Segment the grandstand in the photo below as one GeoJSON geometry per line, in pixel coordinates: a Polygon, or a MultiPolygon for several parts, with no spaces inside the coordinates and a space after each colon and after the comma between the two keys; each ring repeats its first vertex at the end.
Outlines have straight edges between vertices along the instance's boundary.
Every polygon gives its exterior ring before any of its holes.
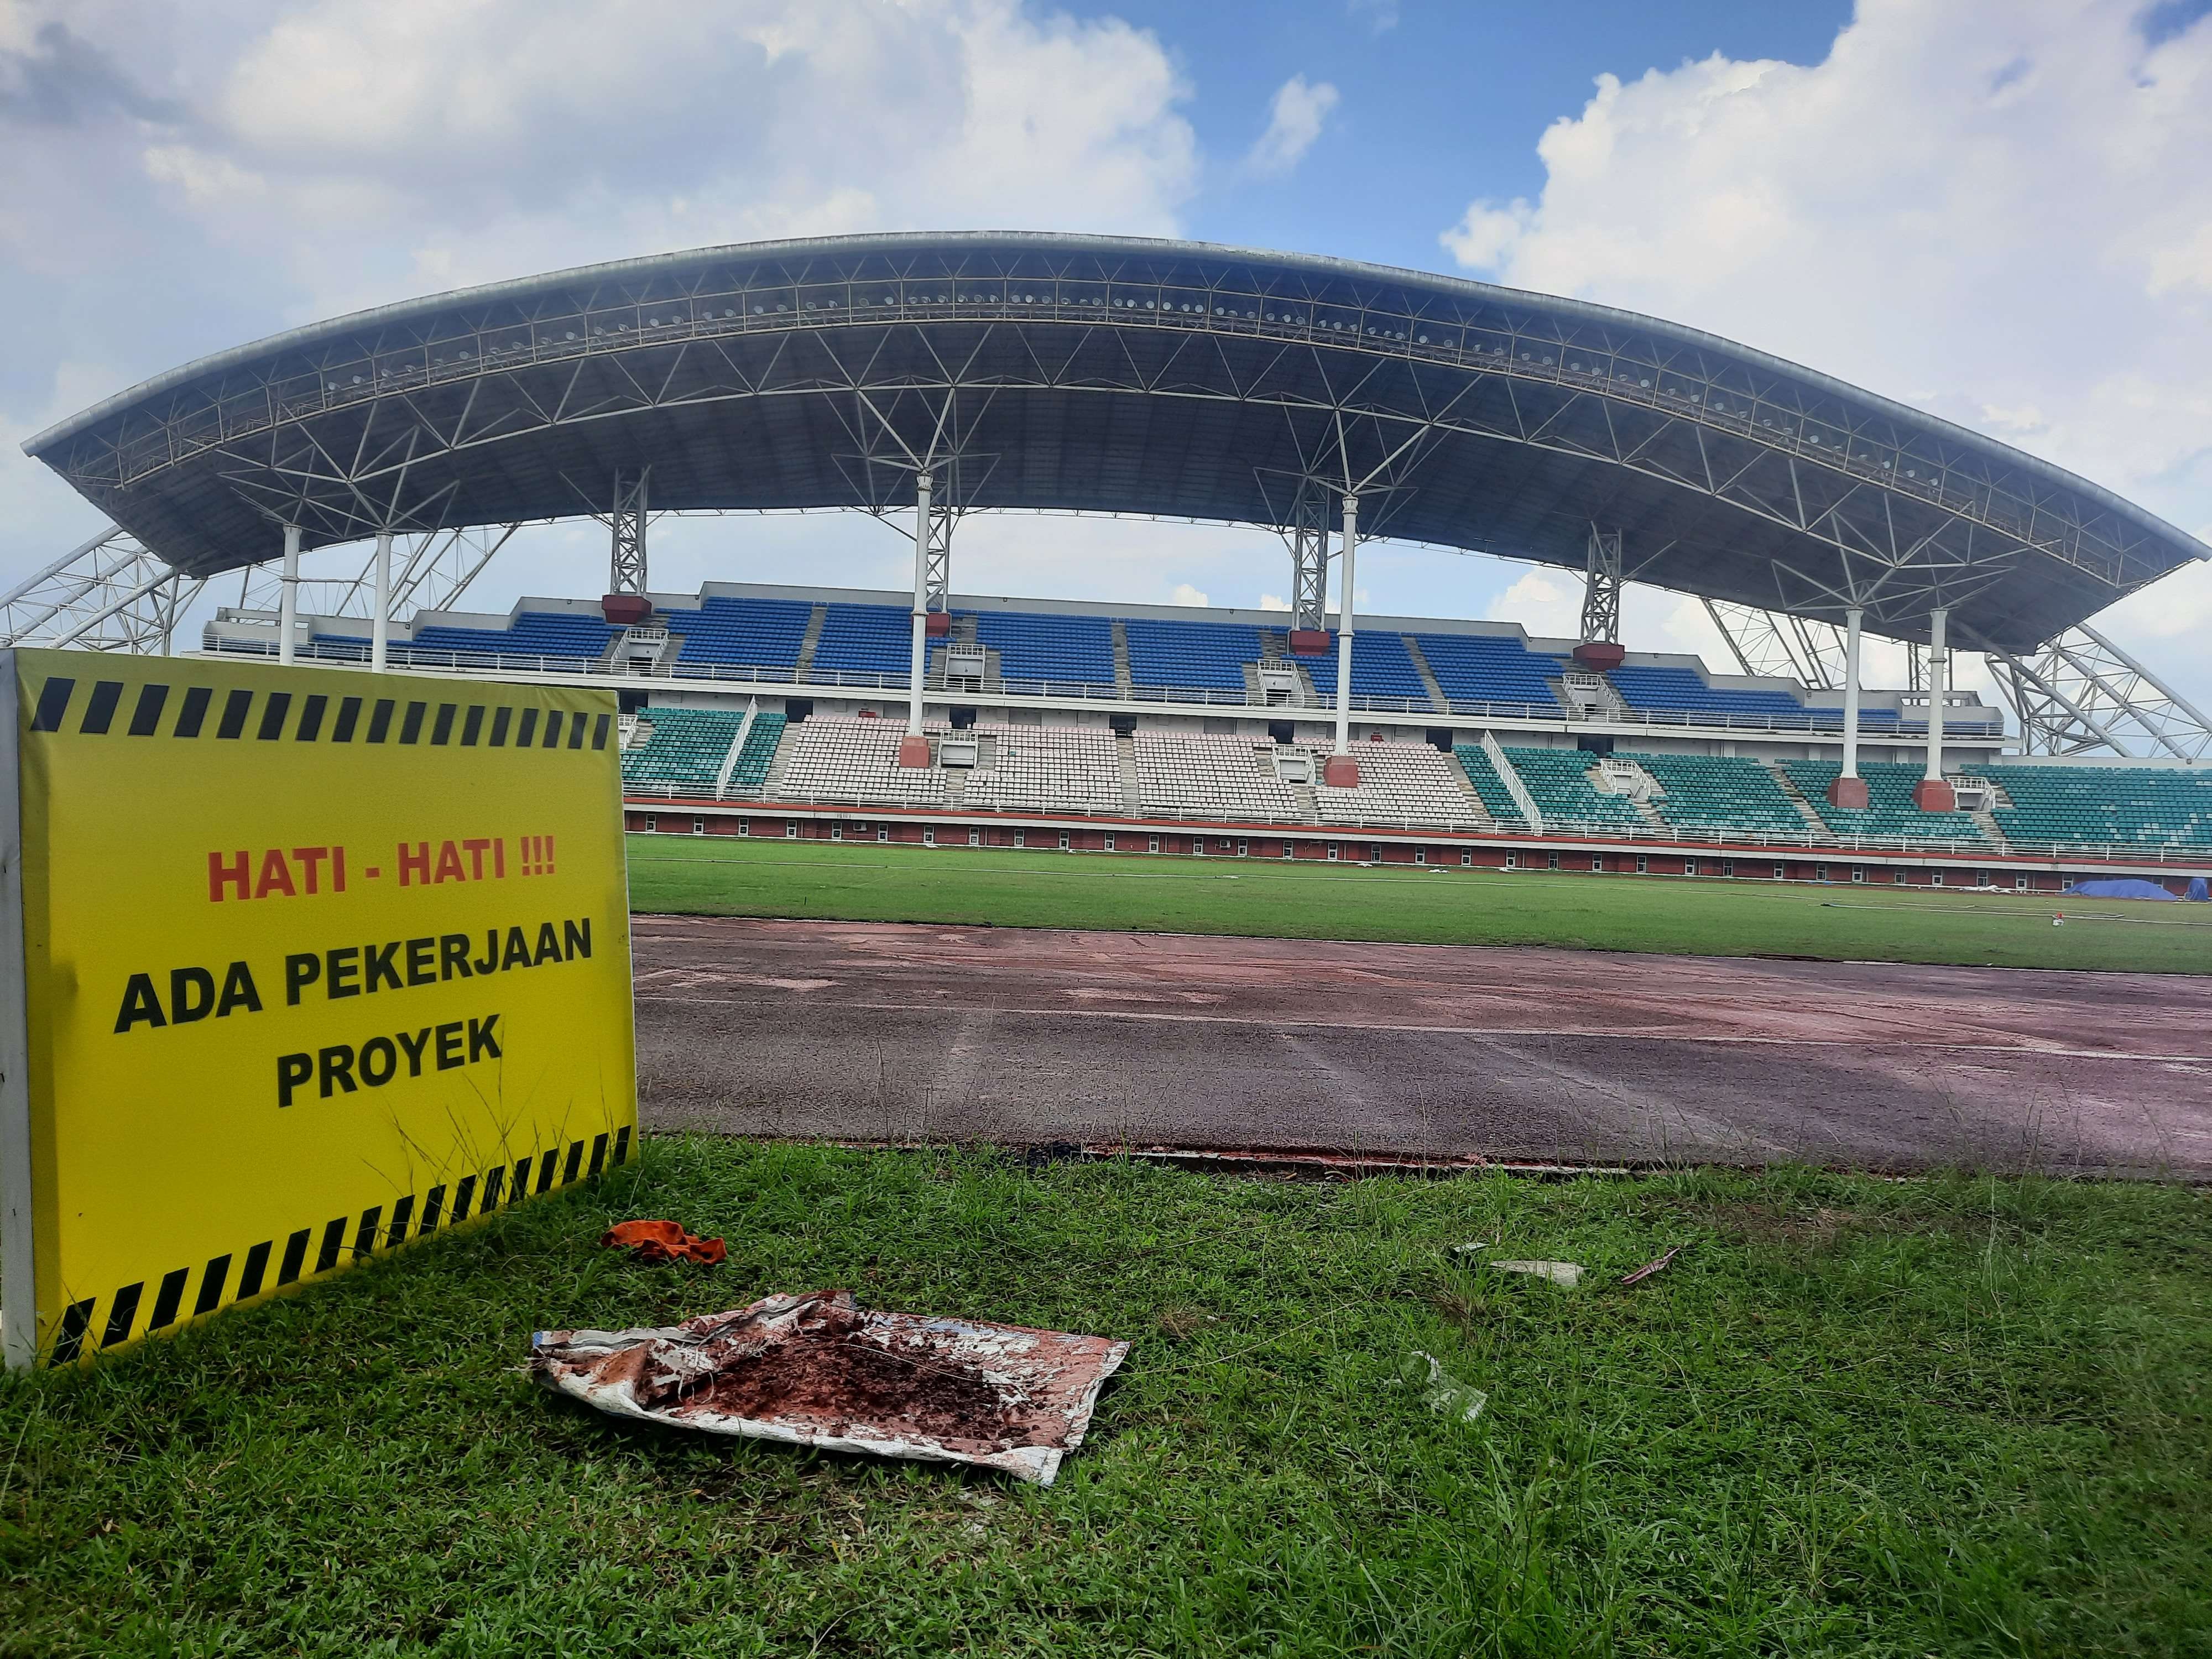
{"type": "Polygon", "coordinates": [[[1959,811],[1923,810],[1914,803],[1913,790],[1923,775],[1918,768],[1887,763],[1862,763],[1861,770],[1871,795],[1866,809],[1848,809],[1831,804],[1826,798],[1840,769],[1837,762],[1787,762],[1784,770],[1832,832],[1839,836],[1904,837],[1983,842],[1981,828],[1970,815],[1959,811]]]}
{"type": "Polygon", "coordinates": [[[1023,817],[1163,849],[1189,846],[1209,822],[1292,855],[1357,828],[1370,850],[1520,859],[1532,836],[1589,865],[1703,874],[1737,867],[1729,849],[1788,851],[1742,867],[1884,869],[2024,878],[2206,861],[2208,720],[2087,627],[2105,608],[2212,550],[2092,482],[1860,388],[1665,320],[1460,280],[1301,255],[1079,235],[911,234],[699,249],[440,295],[307,327],[187,365],[68,418],[24,447],[116,523],[45,573],[47,638],[167,643],[185,586],[242,571],[240,598],[205,626],[203,650],[413,673],[570,678],[612,687],[628,719],[624,779],[639,802],[695,801],[700,832],[894,815],[917,836],[1023,817]],[[1290,550],[1289,612],[993,597],[955,592],[956,529],[971,514],[1004,510],[1181,519],[1279,532],[1290,550]],[[690,595],[651,589],[646,532],[658,514],[828,510],[869,514],[909,538],[915,583],[895,592],[713,581],[690,595]],[[1350,613],[1352,555],[1374,537],[1573,570],[1585,585],[1580,638],[1534,638],[1504,623],[1350,613]],[[532,597],[501,615],[459,608],[486,557],[520,524],[573,515],[611,501],[609,590],[600,601],[532,597]],[[1741,670],[1620,641],[1618,588],[1636,579],[1702,600],[1741,670]],[[301,604],[302,555],[358,543],[379,550],[325,615],[301,604]],[[1863,636],[1912,653],[1905,685],[1865,684],[1863,636]],[[1990,663],[2016,724],[1949,672],[1961,651],[1990,663]],[[2092,764],[2127,735],[2147,759],[2092,764]],[[1294,396],[1251,396],[1272,375],[1294,396]]]}
{"type": "Polygon", "coordinates": [[[1070,682],[1112,688],[1118,683],[1112,621],[1103,617],[1048,615],[1002,611],[960,613],[956,621],[973,617],[975,641],[997,653],[1002,679],[1048,683],[1070,682]]]}
{"type": "Polygon", "coordinates": [[[2008,763],[1984,768],[1979,776],[2002,792],[2002,801],[1991,806],[1991,815],[2008,841],[2024,842],[2076,842],[2212,848],[2212,773],[2184,773],[2153,769],[2008,763]]]}

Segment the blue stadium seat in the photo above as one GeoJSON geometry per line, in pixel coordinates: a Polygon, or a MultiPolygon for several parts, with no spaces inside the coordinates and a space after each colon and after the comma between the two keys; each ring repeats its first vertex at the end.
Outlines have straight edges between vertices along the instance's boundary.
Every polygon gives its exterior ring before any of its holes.
{"type": "MultiPolygon", "coordinates": [[[[1430,702],[1429,694],[1412,661],[1401,635],[1379,631],[1364,634],[1355,633],[1352,660],[1352,695],[1356,698],[1370,696],[1410,700],[1425,708],[1430,702]]],[[[1338,636],[1333,634],[1326,653],[1289,658],[1306,669],[1317,692],[1333,698],[1338,678],[1338,636]]]]}
{"type": "Polygon", "coordinates": [[[903,683],[910,665],[912,611],[905,607],[848,605],[830,605],[811,662],[811,672],[816,675],[848,674],[896,676],[903,683]]]}
{"type": "Polygon", "coordinates": [[[729,665],[788,671],[795,666],[813,607],[811,602],[750,598],[712,597],[704,600],[696,612],[673,611],[666,613],[667,626],[683,635],[678,663],[729,665]]]}
{"type": "Polygon", "coordinates": [[[977,642],[999,652],[1001,677],[1008,679],[1071,682],[1110,686],[1117,683],[1111,620],[1098,616],[994,612],[958,612],[975,617],[977,642]]]}
{"type": "Polygon", "coordinates": [[[1548,682],[1561,674],[1563,665],[1559,658],[1529,651],[1522,639],[1513,635],[1422,634],[1414,637],[1446,698],[1457,702],[1526,704],[1548,710],[1559,708],[1558,700],[1548,682]]]}
{"type": "MultiPolygon", "coordinates": [[[[1608,671],[1606,676],[1628,707],[1635,710],[1746,718],[1753,720],[1779,720],[1788,723],[1805,722],[1808,712],[1798,698],[1779,691],[1716,689],[1699,672],[1687,668],[1625,665],[1608,671]]],[[[1833,717],[1840,724],[1840,710],[1833,717]]]]}
{"type": "Polygon", "coordinates": [[[422,650],[477,653],[594,659],[605,654],[614,630],[599,617],[568,612],[524,611],[519,612],[505,629],[483,629],[435,625],[416,630],[411,646],[422,650]]]}
{"type": "Polygon", "coordinates": [[[1174,622],[1149,618],[1126,621],[1133,684],[1142,686],[1244,691],[1243,665],[1258,661],[1262,654],[1258,630],[1248,625],[1174,622]]]}

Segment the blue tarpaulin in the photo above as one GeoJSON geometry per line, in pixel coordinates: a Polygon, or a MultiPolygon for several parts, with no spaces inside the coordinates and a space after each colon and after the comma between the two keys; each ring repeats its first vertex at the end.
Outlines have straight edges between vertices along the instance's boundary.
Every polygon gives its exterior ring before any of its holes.
{"type": "Polygon", "coordinates": [[[2187,900],[2194,902],[2206,902],[2212,897],[2212,891],[2208,891],[2208,883],[2203,876],[2197,876],[2191,878],[2185,895],[2187,900]]]}
{"type": "Polygon", "coordinates": [[[2065,890],[2069,893],[2088,897],[2173,901],[2174,896],[2161,885],[2148,880],[2137,878],[2107,878],[2080,882],[2065,890]]]}

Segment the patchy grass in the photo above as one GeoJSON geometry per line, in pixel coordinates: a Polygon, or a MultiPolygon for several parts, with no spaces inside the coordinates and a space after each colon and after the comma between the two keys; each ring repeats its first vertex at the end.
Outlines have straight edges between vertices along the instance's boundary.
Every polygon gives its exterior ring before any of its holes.
{"type": "Polygon", "coordinates": [[[1749,877],[1699,878],[1362,866],[1357,864],[816,843],[635,836],[628,839],[633,908],[644,912],[1147,931],[1455,944],[1565,945],[1569,948],[2201,974],[2212,971],[2212,914],[2196,906],[1842,884],[1778,884],[1749,877]]]}
{"type": "Polygon", "coordinates": [[[1118,1163],[1026,1169],[982,1152],[907,1155],[688,1140],[648,1142],[641,1164],[89,1369],[0,1382],[0,1653],[13,1655],[754,1654],[2212,1654],[2211,1218],[2204,1195],[2174,1188],[1949,1179],[1901,1183],[1797,1172],[1531,1184],[1505,1178],[1300,1184],[1207,1177],[1118,1163]],[[518,1369],[533,1326],[660,1322],[783,1291],[841,1283],[875,1303],[1127,1336],[1136,1349],[1057,1486],[725,1442],[616,1422],[532,1389],[518,1369]],[[724,1268],[641,1267],[593,1245],[611,1219],[664,1213],[730,1241],[724,1268]],[[1399,1378],[1417,1348],[1490,1398],[1474,1425],[1446,1420],[1399,1378]],[[1449,1249],[1470,1239],[1591,1269],[1577,1291],[1488,1272],[1449,1249]],[[1674,1266],[1631,1291],[1618,1276],[1678,1243],[1674,1266]]]}

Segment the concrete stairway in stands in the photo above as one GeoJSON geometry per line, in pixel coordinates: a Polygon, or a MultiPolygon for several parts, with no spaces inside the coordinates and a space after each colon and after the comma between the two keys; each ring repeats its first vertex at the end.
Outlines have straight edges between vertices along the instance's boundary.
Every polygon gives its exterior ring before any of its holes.
{"type": "Polygon", "coordinates": [[[804,682],[810,678],[812,662],[826,621],[827,605],[817,604],[812,608],[805,631],[803,635],[793,672],[794,680],[804,682]]]}
{"type": "Polygon", "coordinates": [[[1989,808],[1984,807],[1972,811],[1968,814],[1985,838],[1996,851],[2008,852],[2011,850],[2001,826],[1989,808]]]}
{"type": "Polygon", "coordinates": [[[1449,713],[1449,701],[1427,662],[1417,638],[1409,635],[1401,636],[1405,650],[1435,709],[1441,713],[1449,713]]]}
{"type": "Polygon", "coordinates": [[[1831,833],[1828,825],[1820,816],[1814,805],[1805,796],[1784,766],[1778,763],[1766,761],[1764,765],[1775,780],[1781,791],[1795,805],[1809,829],[1817,835],[1826,836],[1831,833]]]}
{"type": "MultiPolygon", "coordinates": [[[[1142,816],[1142,794],[1133,736],[1117,734],[1115,739],[1124,812],[1132,817],[1142,816]]],[[[1117,655],[1121,665],[1121,672],[1126,674],[1126,655],[1120,648],[1121,632],[1118,622],[1115,625],[1117,655]]]]}
{"type": "MultiPolygon", "coordinates": [[[[763,781],[760,796],[764,799],[775,799],[781,795],[788,757],[791,751],[793,734],[800,729],[800,722],[790,721],[786,724],[763,781]]],[[[817,606],[814,630],[818,633],[821,610],[817,606]]]]}
{"type": "MultiPolygon", "coordinates": [[[[1492,825],[1495,821],[1487,806],[1455,756],[1448,753],[1445,757],[1452,781],[1456,784],[1467,800],[1472,817],[1478,824],[1492,825]]],[[[1425,665],[1422,669],[1425,676],[1425,665]]]]}
{"type": "Polygon", "coordinates": [[[1118,696],[1127,699],[1133,696],[1133,680],[1127,638],[1123,620],[1116,618],[1110,624],[1115,664],[1115,685],[1118,696]]]}

